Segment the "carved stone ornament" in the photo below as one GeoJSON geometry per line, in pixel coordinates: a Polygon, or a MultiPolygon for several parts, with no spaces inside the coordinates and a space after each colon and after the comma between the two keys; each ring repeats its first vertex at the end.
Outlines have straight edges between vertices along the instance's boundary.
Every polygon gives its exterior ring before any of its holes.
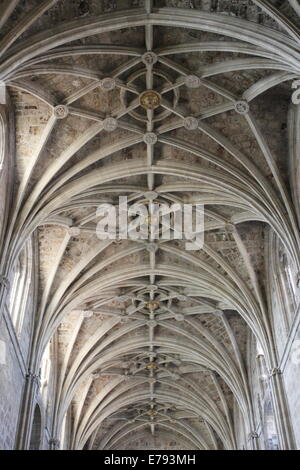
{"type": "Polygon", "coordinates": [[[116,82],[114,78],[107,77],[103,79],[102,79],[100,83],[100,88],[104,91],[109,91],[113,90],[116,86],[116,82]]]}
{"type": "Polygon", "coordinates": [[[104,118],[103,125],[103,129],[108,132],[112,132],[116,130],[118,126],[118,122],[115,118],[109,117],[105,119],[104,118]]]}
{"type": "Polygon", "coordinates": [[[244,100],[240,100],[235,103],[235,109],[237,113],[243,115],[248,113],[250,108],[248,102],[244,100]]]}
{"type": "Polygon", "coordinates": [[[142,61],[146,66],[150,66],[155,64],[156,63],[158,59],[156,54],[152,52],[148,51],[150,52],[145,52],[142,57],[142,61]]]}
{"type": "Polygon", "coordinates": [[[185,129],[190,130],[196,130],[198,127],[198,122],[197,118],[193,117],[194,116],[189,116],[184,119],[184,125],[185,129]]]}
{"type": "Polygon", "coordinates": [[[53,110],[53,112],[54,116],[58,119],[63,119],[67,117],[69,113],[68,107],[65,105],[57,105],[53,110]]]}
{"type": "Polygon", "coordinates": [[[195,75],[187,75],[184,79],[184,81],[185,85],[189,88],[197,88],[201,85],[201,81],[200,78],[195,75]]]}
{"type": "Polygon", "coordinates": [[[143,139],[146,144],[154,145],[157,141],[157,136],[156,134],[152,132],[149,132],[144,134],[143,139]]]}
{"type": "Polygon", "coordinates": [[[153,110],[160,106],[161,100],[159,93],[153,90],[147,90],[141,94],[139,100],[142,107],[147,110],[153,110]]]}

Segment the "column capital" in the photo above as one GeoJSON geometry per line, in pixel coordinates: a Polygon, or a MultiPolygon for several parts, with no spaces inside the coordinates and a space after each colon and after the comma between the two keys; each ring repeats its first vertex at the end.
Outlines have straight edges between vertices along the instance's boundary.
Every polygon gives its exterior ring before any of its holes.
{"type": "Polygon", "coordinates": [[[278,367],[274,367],[272,368],[271,368],[269,373],[269,377],[271,377],[282,374],[282,372],[280,368],[278,367]]]}
{"type": "Polygon", "coordinates": [[[39,388],[40,388],[41,383],[40,380],[40,376],[34,373],[29,369],[28,370],[26,374],[26,380],[36,384],[38,389],[39,388]]]}

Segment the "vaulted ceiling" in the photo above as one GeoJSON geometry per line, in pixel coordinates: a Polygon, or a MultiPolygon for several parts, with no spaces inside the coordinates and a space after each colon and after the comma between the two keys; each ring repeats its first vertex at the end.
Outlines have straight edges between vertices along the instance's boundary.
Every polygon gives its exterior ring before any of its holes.
{"type": "MultiPolygon", "coordinates": [[[[71,415],[71,448],[159,448],[198,449],[236,448],[233,413],[238,408],[249,431],[254,425],[246,362],[247,342],[250,330],[257,338],[271,364],[274,353],[265,288],[265,229],[272,229],[293,260],[299,260],[299,240],[294,203],[296,174],[288,180],[288,135],[292,141],[299,119],[297,110],[292,110],[287,123],[292,81],[300,75],[300,45],[297,24],[298,2],[238,1],[60,1],[1,1],[0,79],[6,83],[16,127],[16,152],[13,199],[5,247],[12,267],[27,239],[35,233],[39,256],[39,294],[30,360],[32,367],[38,367],[45,348],[52,337],[52,358],[57,368],[56,392],[52,400],[57,435],[67,410],[71,415]],[[101,240],[96,236],[97,208],[102,202],[117,205],[121,194],[131,202],[198,203],[205,204],[205,243],[203,249],[186,252],[184,240],[157,241],[101,240]],[[144,99],[148,90],[155,109],[144,99]]],[[[299,144],[292,144],[290,162],[299,144]]]]}

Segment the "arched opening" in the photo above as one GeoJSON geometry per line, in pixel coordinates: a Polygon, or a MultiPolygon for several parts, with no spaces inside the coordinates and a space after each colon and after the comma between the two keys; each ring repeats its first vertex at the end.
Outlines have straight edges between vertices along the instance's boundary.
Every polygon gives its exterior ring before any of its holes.
{"type": "Polygon", "coordinates": [[[36,405],[34,413],[34,415],[31,432],[30,444],[29,449],[32,450],[38,450],[40,449],[41,441],[41,413],[40,409],[38,405],[36,405]]]}
{"type": "Polygon", "coordinates": [[[11,279],[11,286],[10,295],[8,299],[8,306],[15,329],[18,336],[21,334],[30,292],[32,273],[32,245],[30,240],[25,246],[20,255],[14,267],[11,279]]]}

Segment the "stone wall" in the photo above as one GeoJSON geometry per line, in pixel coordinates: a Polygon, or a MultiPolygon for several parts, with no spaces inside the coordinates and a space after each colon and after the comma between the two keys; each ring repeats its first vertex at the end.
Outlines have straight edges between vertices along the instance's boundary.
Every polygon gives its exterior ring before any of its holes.
{"type": "Polygon", "coordinates": [[[19,415],[19,411],[21,400],[24,381],[25,368],[14,331],[13,326],[10,320],[9,313],[6,311],[0,318],[0,344],[2,352],[0,359],[0,450],[6,450],[13,449],[15,445],[15,440],[19,415]]]}
{"type": "MultiPolygon", "coordinates": [[[[286,304],[284,306],[284,298],[279,296],[277,290],[274,285],[277,279],[276,271],[272,271],[271,275],[269,279],[271,292],[271,309],[273,328],[275,335],[275,341],[278,354],[278,364],[282,375],[289,411],[294,433],[296,448],[300,449],[300,424],[299,420],[300,408],[300,390],[299,385],[300,363],[300,339],[299,318],[300,312],[298,304],[298,311],[292,312],[291,317],[293,321],[290,325],[284,321],[286,304]]],[[[248,355],[247,364],[251,397],[253,406],[255,426],[254,430],[257,434],[256,439],[260,449],[264,449],[270,436],[267,427],[266,407],[270,401],[271,397],[271,393],[269,383],[269,375],[270,371],[266,368],[264,355],[262,354],[254,336],[251,334],[248,343],[248,355]]],[[[242,445],[240,438],[243,418],[235,409],[235,429],[238,448],[242,445]]],[[[282,285],[282,291],[288,290],[288,285],[282,285]]],[[[280,267],[276,266],[278,275],[280,267]]],[[[276,438],[273,443],[276,447],[276,438]]],[[[298,295],[296,299],[298,302],[298,295]]]]}
{"type": "Polygon", "coordinates": [[[300,414],[300,388],[299,384],[300,366],[300,334],[299,321],[298,326],[291,336],[291,340],[288,344],[288,351],[285,358],[283,358],[283,377],[287,394],[288,401],[291,412],[291,416],[295,437],[297,449],[300,449],[300,422],[299,418],[300,414]]]}

